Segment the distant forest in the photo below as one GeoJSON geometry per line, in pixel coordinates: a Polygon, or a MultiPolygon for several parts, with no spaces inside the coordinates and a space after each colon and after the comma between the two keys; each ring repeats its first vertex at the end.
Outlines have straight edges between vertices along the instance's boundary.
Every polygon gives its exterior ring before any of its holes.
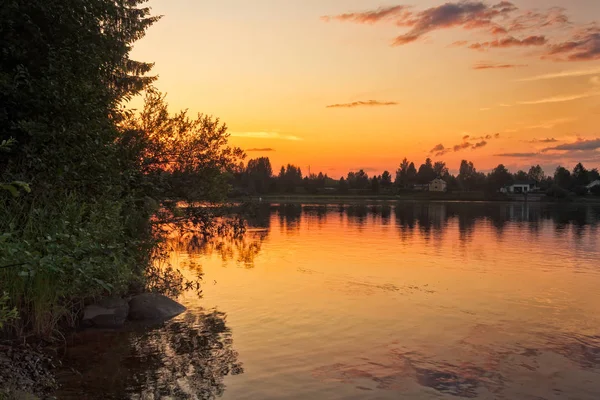
{"type": "Polygon", "coordinates": [[[531,166],[528,171],[520,170],[512,173],[501,163],[489,173],[478,172],[473,163],[462,159],[458,175],[451,174],[445,162],[441,161],[433,162],[429,157],[417,168],[415,164],[404,158],[393,175],[388,170],[379,175],[369,176],[364,170],[352,171],[339,179],[334,179],[323,173],[304,175],[300,167],[290,164],[282,168],[275,174],[268,156],[249,160],[246,166],[240,165],[234,173],[232,185],[234,195],[250,195],[278,193],[314,194],[325,193],[350,194],[397,194],[407,191],[418,190],[438,177],[447,182],[447,192],[467,191],[475,191],[493,193],[498,192],[501,188],[514,183],[534,183],[539,190],[553,197],[566,197],[571,193],[577,195],[593,194],[600,195],[600,187],[596,186],[588,190],[587,186],[592,182],[600,179],[600,175],[597,168],[588,170],[579,162],[572,171],[560,166],[551,174],[547,174],[540,165],[531,166]]]}

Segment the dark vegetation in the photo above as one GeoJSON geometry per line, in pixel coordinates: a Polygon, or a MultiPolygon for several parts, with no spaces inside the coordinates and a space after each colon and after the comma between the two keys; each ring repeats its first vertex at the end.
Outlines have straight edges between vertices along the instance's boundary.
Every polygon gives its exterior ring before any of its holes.
{"type": "Polygon", "coordinates": [[[540,165],[533,166],[526,172],[521,170],[512,174],[502,163],[487,174],[477,171],[473,163],[466,160],[462,161],[457,175],[451,174],[445,162],[441,161],[435,162],[428,158],[417,168],[414,163],[404,158],[393,176],[386,170],[380,175],[370,176],[363,170],[349,172],[346,177],[334,179],[322,173],[303,176],[300,167],[289,164],[281,169],[277,175],[273,174],[272,167],[269,159],[265,157],[250,160],[245,168],[238,168],[234,176],[234,190],[232,194],[242,195],[291,194],[374,195],[400,195],[428,189],[426,187],[433,179],[442,178],[447,184],[447,191],[454,193],[455,197],[469,199],[464,193],[475,192],[491,195],[498,193],[501,188],[516,183],[530,183],[536,187],[537,191],[556,198],[566,198],[572,195],[582,196],[590,193],[600,195],[600,188],[594,187],[588,190],[587,185],[599,179],[600,175],[597,169],[588,170],[579,162],[572,172],[559,165],[552,176],[547,176],[540,165]]]}
{"type": "Polygon", "coordinates": [[[62,328],[76,325],[79,312],[86,303],[100,296],[125,294],[132,291],[166,288],[173,292],[187,284],[178,272],[156,263],[162,258],[164,237],[174,229],[184,229],[203,239],[226,232],[233,234],[243,231],[243,225],[222,220],[219,209],[181,207],[181,201],[219,201],[225,198],[234,168],[243,156],[242,150],[227,146],[227,128],[216,119],[202,114],[192,119],[184,112],[170,115],[164,97],[151,87],[154,77],[148,76],[153,64],[129,59],[131,47],[158,18],[151,16],[145,0],[40,1],[36,0],[5,0],[0,3],[0,206],[0,327],[5,337],[55,337],[62,328]],[[126,108],[126,102],[142,92],[146,93],[145,107],[137,113],[126,108]]]}

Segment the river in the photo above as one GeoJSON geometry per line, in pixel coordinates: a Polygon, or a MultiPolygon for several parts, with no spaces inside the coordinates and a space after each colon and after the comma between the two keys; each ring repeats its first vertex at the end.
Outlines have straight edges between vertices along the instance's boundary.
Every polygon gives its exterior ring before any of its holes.
{"type": "Polygon", "coordinates": [[[190,276],[203,273],[202,296],[190,291],[178,299],[189,308],[185,314],[149,331],[91,332],[79,335],[65,353],[63,363],[69,367],[58,376],[63,385],[56,397],[67,399],[321,399],[561,399],[600,399],[600,208],[583,205],[567,205],[476,203],[400,203],[388,205],[263,205],[250,220],[250,230],[244,239],[197,247],[185,241],[174,242],[169,261],[190,276]]]}

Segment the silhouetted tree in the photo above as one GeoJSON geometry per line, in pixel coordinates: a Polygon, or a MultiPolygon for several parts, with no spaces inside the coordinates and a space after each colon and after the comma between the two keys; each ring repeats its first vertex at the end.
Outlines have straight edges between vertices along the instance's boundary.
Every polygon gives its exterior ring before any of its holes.
{"type": "Polygon", "coordinates": [[[571,186],[571,175],[569,171],[565,168],[561,166],[558,166],[554,174],[554,178],[555,184],[564,189],[569,189],[571,186]]]}
{"type": "Polygon", "coordinates": [[[384,189],[388,189],[392,184],[392,178],[390,173],[387,170],[383,172],[383,173],[381,176],[381,187],[384,189]]]}
{"type": "Polygon", "coordinates": [[[366,190],[369,186],[369,178],[365,171],[361,169],[357,172],[350,172],[347,179],[350,189],[366,190]]]}
{"type": "Polygon", "coordinates": [[[406,177],[406,181],[408,186],[411,186],[415,184],[417,180],[417,171],[415,165],[411,162],[408,167],[406,177]]]}
{"type": "Polygon", "coordinates": [[[437,177],[431,160],[432,159],[428,158],[424,161],[426,162],[420,166],[417,176],[417,181],[422,184],[426,184],[430,182],[437,177]]]}
{"type": "Polygon", "coordinates": [[[376,194],[379,193],[380,189],[380,177],[376,176],[373,176],[371,180],[371,191],[376,194]]]}
{"type": "Polygon", "coordinates": [[[466,160],[462,160],[460,165],[459,174],[457,178],[460,186],[464,190],[471,190],[475,189],[477,181],[477,172],[472,162],[466,160]]]}
{"type": "Polygon", "coordinates": [[[435,173],[435,176],[441,178],[447,178],[449,174],[449,171],[447,167],[445,162],[441,161],[439,161],[434,163],[433,169],[435,173]]]}
{"type": "Polygon", "coordinates": [[[269,190],[270,183],[272,175],[272,167],[268,157],[261,157],[257,159],[253,159],[249,161],[246,170],[246,183],[250,192],[264,194],[269,190]]]}
{"type": "Polygon", "coordinates": [[[338,192],[342,194],[344,194],[348,193],[349,186],[345,178],[343,177],[341,177],[339,183],[338,192]]]}
{"type": "Polygon", "coordinates": [[[396,187],[406,187],[408,184],[408,175],[409,163],[407,159],[408,158],[404,158],[396,172],[395,183],[396,187]]]}
{"type": "Polygon", "coordinates": [[[499,164],[488,176],[487,183],[488,189],[492,191],[496,191],[505,186],[509,185],[513,181],[513,177],[507,169],[503,164],[499,164]]]}
{"type": "Polygon", "coordinates": [[[545,178],[545,174],[541,166],[540,165],[536,165],[531,167],[527,175],[528,175],[528,179],[534,181],[538,184],[540,184],[545,178]]]}
{"type": "Polygon", "coordinates": [[[587,186],[590,182],[589,177],[589,173],[585,167],[580,163],[578,163],[574,168],[572,175],[572,181],[573,185],[578,186],[587,186]]]}

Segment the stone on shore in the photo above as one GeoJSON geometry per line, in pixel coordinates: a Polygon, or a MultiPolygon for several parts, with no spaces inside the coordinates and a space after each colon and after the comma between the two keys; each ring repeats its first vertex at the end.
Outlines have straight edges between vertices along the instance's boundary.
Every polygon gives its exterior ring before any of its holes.
{"type": "Polygon", "coordinates": [[[145,293],[133,297],[129,303],[129,319],[136,321],[148,321],[153,322],[164,321],[174,317],[186,311],[186,307],[171,299],[163,295],[152,293],[145,293]]]}
{"type": "Polygon", "coordinates": [[[84,310],[84,315],[82,321],[82,326],[101,328],[119,328],[123,326],[127,318],[129,311],[129,305],[126,300],[119,298],[104,298],[98,303],[88,306],[84,310]]]}

